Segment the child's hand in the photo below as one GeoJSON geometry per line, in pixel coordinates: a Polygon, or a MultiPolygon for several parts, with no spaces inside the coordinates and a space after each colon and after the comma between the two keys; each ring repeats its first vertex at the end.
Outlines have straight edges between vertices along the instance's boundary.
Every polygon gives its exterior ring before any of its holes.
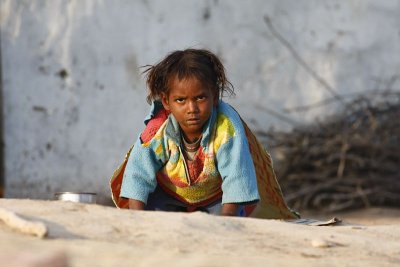
{"type": "Polygon", "coordinates": [[[144,210],[145,208],[145,203],[142,202],[134,199],[129,199],[129,209],[138,210],[144,210]]]}
{"type": "Polygon", "coordinates": [[[221,216],[237,216],[237,212],[239,205],[234,203],[226,203],[222,205],[221,214],[221,216]]]}

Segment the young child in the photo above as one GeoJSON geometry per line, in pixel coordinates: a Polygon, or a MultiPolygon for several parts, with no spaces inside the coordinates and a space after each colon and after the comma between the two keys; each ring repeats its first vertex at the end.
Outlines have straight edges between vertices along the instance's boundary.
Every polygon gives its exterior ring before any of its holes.
{"type": "Polygon", "coordinates": [[[233,94],[233,87],[226,77],[223,65],[217,56],[209,51],[200,49],[188,49],[173,52],[156,65],[150,67],[146,70],[149,93],[147,99],[152,104],[149,116],[145,120],[145,128],[128,154],[123,165],[114,173],[111,183],[114,201],[118,207],[140,210],[183,211],[201,211],[228,216],[248,216],[253,213],[258,217],[271,218],[296,218],[295,214],[287,208],[273,173],[269,156],[262,148],[238,114],[231,106],[221,100],[223,93],[233,94]],[[253,160],[256,155],[258,164],[253,160]]]}

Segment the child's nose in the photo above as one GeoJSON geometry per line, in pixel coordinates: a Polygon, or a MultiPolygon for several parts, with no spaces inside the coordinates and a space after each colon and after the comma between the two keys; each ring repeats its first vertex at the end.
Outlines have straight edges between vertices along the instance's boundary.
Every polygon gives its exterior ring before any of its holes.
{"type": "Polygon", "coordinates": [[[197,112],[199,110],[198,105],[196,101],[189,101],[188,111],[191,113],[193,112],[197,112]]]}

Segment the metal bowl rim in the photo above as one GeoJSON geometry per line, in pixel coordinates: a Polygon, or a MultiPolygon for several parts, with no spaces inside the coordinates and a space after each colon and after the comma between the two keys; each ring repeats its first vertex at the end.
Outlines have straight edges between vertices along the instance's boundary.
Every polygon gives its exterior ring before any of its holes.
{"type": "Polygon", "coordinates": [[[68,195],[66,194],[75,195],[97,195],[96,193],[90,192],[57,192],[53,194],[56,195],[68,195]]]}

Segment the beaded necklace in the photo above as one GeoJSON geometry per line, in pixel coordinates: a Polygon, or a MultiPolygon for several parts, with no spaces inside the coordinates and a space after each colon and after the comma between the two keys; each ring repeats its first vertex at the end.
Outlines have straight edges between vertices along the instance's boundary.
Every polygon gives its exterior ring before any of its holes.
{"type": "Polygon", "coordinates": [[[199,137],[196,141],[191,143],[187,141],[183,135],[181,135],[181,138],[183,142],[183,147],[186,152],[196,152],[200,146],[200,144],[202,136],[199,137]]]}

